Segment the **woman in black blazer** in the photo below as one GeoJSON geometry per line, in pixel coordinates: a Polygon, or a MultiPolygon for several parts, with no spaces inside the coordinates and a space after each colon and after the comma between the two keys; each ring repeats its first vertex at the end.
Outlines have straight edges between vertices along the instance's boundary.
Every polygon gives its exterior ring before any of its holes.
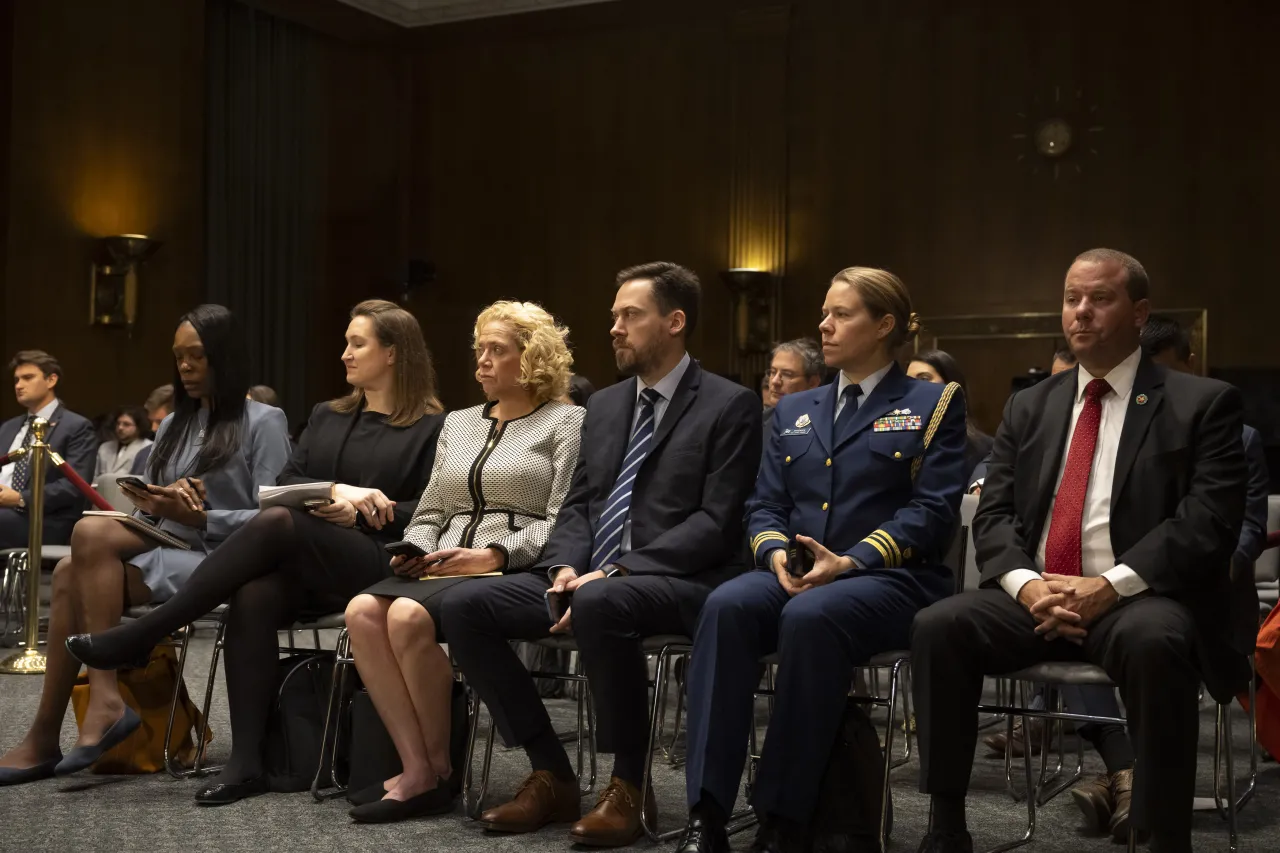
{"type": "Polygon", "coordinates": [[[333,481],[332,504],[308,511],[277,506],[262,511],[208,557],[171,600],[140,619],[102,633],[68,638],[67,647],[76,658],[95,669],[117,668],[142,657],[163,638],[229,600],[226,635],[227,685],[232,714],[232,756],[217,778],[195,794],[198,804],[221,805],[268,791],[263,765],[263,747],[276,687],[276,631],[303,615],[341,611],[355,594],[392,573],[383,545],[400,539],[430,475],[443,416],[435,391],[435,372],[418,323],[411,314],[388,302],[370,299],[353,308],[343,359],[352,394],[315,407],[304,435],[279,479],[280,484],[333,481]]]}

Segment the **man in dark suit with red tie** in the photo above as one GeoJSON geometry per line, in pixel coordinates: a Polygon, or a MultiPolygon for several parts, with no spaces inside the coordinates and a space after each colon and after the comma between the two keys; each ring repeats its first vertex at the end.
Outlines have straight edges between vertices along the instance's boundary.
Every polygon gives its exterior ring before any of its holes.
{"type": "Polygon", "coordinates": [[[913,676],[922,764],[921,789],[932,795],[933,823],[919,850],[940,853],[973,849],[965,823],[965,799],[977,734],[976,715],[963,709],[978,705],[984,676],[1012,672],[1041,661],[1086,661],[1100,665],[1117,684],[1126,706],[1137,757],[1131,820],[1138,832],[1150,832],[1155,853],[1190,852],[1191,812],[1195,781],[1199,685],[1203,679],[1214,696],[1226,700],[1249,676],[1246,659],[1230,649],[1230,565],[1244,514],[1247,472],[1242,440],[1242,400],[1226,383],[1160,368],[1142,355],[1138,337],[1149,312],[1147,274],[1134,257],[1098,248],[1078,256],[1065,277],[1062,328],[1080,364],[1010,398],[998,432],[973,529],[983,588],[938,603],[918,614],[912,631],[913,676]]]}

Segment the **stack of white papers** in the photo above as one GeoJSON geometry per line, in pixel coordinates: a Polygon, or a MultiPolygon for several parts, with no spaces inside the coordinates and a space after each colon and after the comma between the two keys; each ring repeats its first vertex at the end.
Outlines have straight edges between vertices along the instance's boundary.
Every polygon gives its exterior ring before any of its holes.
{"type": "Polygon", "coordinates": [[[330,481],[283,486],[259,486],[259,508],[264,509],[274,506],[283,506],[301,509],[306,501],[327,499],[331,497],[334,483],[330,481]]]}

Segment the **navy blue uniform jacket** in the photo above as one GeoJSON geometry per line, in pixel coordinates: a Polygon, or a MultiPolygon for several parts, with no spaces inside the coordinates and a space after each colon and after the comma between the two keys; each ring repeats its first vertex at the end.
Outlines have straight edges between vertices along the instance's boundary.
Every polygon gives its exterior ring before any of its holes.
{"type": "Polygon", "coordinates": [[[965,465],[966,431],[965,402],[957,384],[934,384],[910,378],[895,364],[858,408],[838,445],[833,438],[837,383],[785,396],[779,402],[754,492],[747,506],[747,525],[757,565],[771,568],[770,555],[798,533],[811,537],[836,554],[850,557],[866,569],[925,567],[941,569],[955,530],[967,472],[965,465]]]}

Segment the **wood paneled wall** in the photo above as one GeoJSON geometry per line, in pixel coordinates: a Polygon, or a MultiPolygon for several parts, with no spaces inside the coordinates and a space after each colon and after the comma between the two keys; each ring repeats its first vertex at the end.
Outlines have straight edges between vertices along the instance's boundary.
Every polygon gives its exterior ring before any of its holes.
{"type": "MultiPolygon", "coordinates": [[[[203,208],[204,0],[61,0],[13,4],[10,129],[5,202],[8,218],[3,305],[4,361],[19,348],[43,348],[61,358],[66,374],[58,391],[72,407],[89,415],[103,412],[122,401],[141,401],[148,390],[171,377],[170,347],[176,318],[198,300],[203,288],[203,208]],[[142,270],[139,321],[131,341],[123,330],[88,327],[89,273],[96,238],[119,233],[146,233],[165,243],[142,270]]],[[[0,393],[0,413],[17,413],[11,392],[0,393]]]]}
{"type": "MultiPolygon", "coordinates": [[[[474,311],[495,297],[539,299],[572,325],[581,369],[598,383],[611,377],[604,323],[615,269],[638,260],[665,256],[692,265],[704,277],[707,310],[692,349],[715,370],[730,364],[725,293],[716,275],[743,253],[732,247],[734,150],[785,132],[786,254],[781,312],[783,337],[810,334],[830,274],[853,263],[886,266],[904,276],[923,316],[1056,310],[1061,279],[1074,254],[1098,244],[1126,249],[1148,265],[1157,306],[1209,308],[1215,365],[1280,365],[1271,319],[1280,313],[1280,290],[1271,285],[1280,183],[1280,113],[1267,107],[1280,76],[1267,47],[1280,22],[1274,3],[1146,4],[1096,0],[1059,4],[799,0],[786,4],[717,0],[698,3],[624,2],[438,28],[413,35],[414,110],[410,246],[440,263],[440,283],[416,305],[439,353],[449,403],[475,399],[468,373],[448,363],[462,356],[474,311]],[[755,130],[729,107],[752,90],[734,90],[734,26],[744,12],[788,6],[784,88],[759,88],[760,116],[755,130]],[[1020,134],[1057,112],[1075,121],[1080,157],[1067,157],[1056,177],[1020,134]],[[770,105],[778,90],[786,97],[781,128],[770,105]]],[[[999,402],[1024,356],[993,347],[969,367],[970,380],[999,402]]]]}

